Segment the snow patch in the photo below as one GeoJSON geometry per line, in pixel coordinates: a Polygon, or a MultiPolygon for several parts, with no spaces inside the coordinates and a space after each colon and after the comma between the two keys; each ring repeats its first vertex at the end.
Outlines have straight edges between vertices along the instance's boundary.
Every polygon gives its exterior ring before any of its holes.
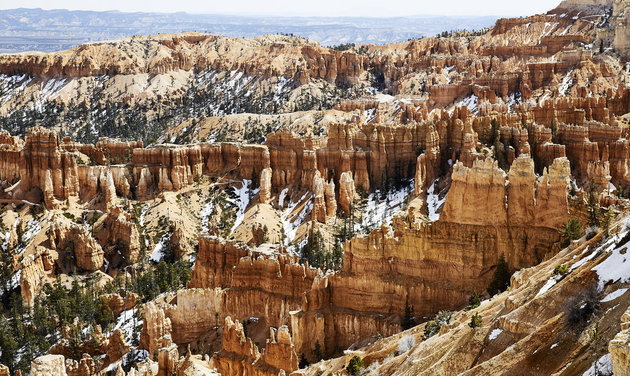
{"type": "Polygon", "coordinates": [[[436,222],[440,217],[440,213],[437,212],[439,208],[443,205],[446,199],[446,195],[441,199],[439,198],[439,194],[434,193],[437,183],[437,179],[430,187],[427,192],[427,202],[429,217],[430,220],[436,222]]]}
{"type": "Polygon", "coordinates": [[[200,212],[202,225],[201,233],[207,233],[209,230],[209,219],[212,214],[213,214],[214,210],[214,204],[213,202],[209,202],[204,206],[200,212]]]}
{"type": "Polygon", "coordinates": [[[468,108],[473,113],[477,113],[478,109],[478,98],[476,95],[472,94],[471,96],[466,98],[460,102],[460,106],[464,106],[468,108]]]}
{"type": "Polygon", "coordinates": [[[312,201],[310,197],[308,202],[304,204],[304,206],[300,212],[296,214],[294,212],[297,206],[304,202],[311,193],[307,192],[298,200],[294,202],[290,200],[287,208],[282,212],[281,219],[285,235],[285,245],[287,245],[294,241],[298,229],[305,222],[307,215],[312,211],[312,201]]]}
{"type": "Polygon", "coordinates": [[[150,260],[159,263],[165,255],[163,251],[166,246],[167,243],[170,239],[170,233],[169,235],[168,233],[163,235],[159,242],[158,242],[154,248],[153,252],[151,253],[150,260]]]}
{"type": "Polygon", "coordinates": [[[566,93],[572,84],[574,79],[570,76],[573,72],[573,70],[570,70],[563,79],[561,84],[558,90],[559,90],[560,95],[565,96],[566,96],[566,93]]]}
{"type": "Polygon", "coordinates": [[[488,339],[491,341],[497,338],[503,331],[502,329],[498,328],[497,328],[493,330],[492,331],[489,336],[488,339]]]}
{"type": "Polygon", "coordinates": [[[355,224],[355,232],[361,232],[361,230],[369,230],[380,227],[383,224],[391,225],[393,219],[406,205],[408,196],[413,190],[413,178],[408,185],[396,190],[392,190],[387,193],[384,199],[381,197],[382,193],[378,190],[368,196],[366,206],[362,216],[360,224],[355,224]]]}
{"type": "Polygon", "coordinates": [[[612,362],[610,354],[606,354],[595,362],[593,364],[587,371],[583,373],[583,376],[611,375],[613,374],[613,369],[612,362]]]}
{"type": "Polygon", "coordinates": [[[237,207],[236,219],[232,228],[230,234],[234,232],[234,231],[243,221],[245,212],[249,204],[250,200],[250,192],[252,196],[259,192],[259,188],[253,191],[249,188],[253,181],[245,179],[242,182],[241,188],[233,188],[236,195],[236,199],[227,198],[227,199],[237,207]]]}
{"type": "Polygon", "coordinates": [[[628,250],[630,250],[630,242],[629,242],[613,250],[608,257],[608,258],[592,269],[598,274],[599,280],[599,291],[603,290],[603,289],[608,282],[620,282],[624,283],[630,281],[630,262],[628,262],[628,257],[630,257],[628,250]]]}
{"type": "Polygon", "coordinates": [[[535,298],[540,296],[542,295],[551,289],[562,277],[561,275],[557,275],[550,277],[548,281],[543,286],[540,290],[535,297],[535,298]]]}
{"type": "Polygon", "coordinates": [[[620,297],[625,294],[628,290],[627,288],[623,288],[618,290],[617,290],[609,294],[600,301],[603,302],[607,302],[612,301],[620,297]]]}

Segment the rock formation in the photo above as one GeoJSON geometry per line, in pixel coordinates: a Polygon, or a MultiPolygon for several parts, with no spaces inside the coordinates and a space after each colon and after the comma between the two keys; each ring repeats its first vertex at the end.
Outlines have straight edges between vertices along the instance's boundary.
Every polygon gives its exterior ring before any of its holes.
{"type": "Polygon", "coordinates": [[[53,222],[49,231],[49,240],[51,248],[56,250],[58,254],[63,255],[70,253],[77,267],[86,271],[94,271],[99,269],[103,266],[104,260],[104,253],[102,248],[90,234],[88,230],[83,226],[75,224],[67,224],[60,222],[53,222]]]}
{"type": "Polygon", "coordinates": [[[37,376],[67,376],[65,368],[64,357],[61,355],[46,355],[37,358],[32,362],[31,366],[30,375],[37,376]]]}
{"type": "Polygon", "coordinates": [[[622,316],[621,330],[608,345],[609,350],[613,364],[613,369],[614,375],[619,375],[623,376],[630,375],[630,309],[622,316]]]}
{"type": "Polygon", "coordinates": [[[242,324],[238,321],[234,322],[228,316],[225,321],[221,350],[215,358],[215,364],[219,373],[224,374],[244,374],[260,376],[274,376],[279,374],[283,371],[287,374],[298,369],[298,359],[291,342],[291,337],[286,326],[279,328],[276,333],[275,329],[270,329],[270,336],[262,353],[254,343],[244,335],[242,324]]]}
{"type": "Polygon", "coordinates": [[[164,315],[164,309],[157,307],[154,303],[150,302],[145,305],[144,322],[143,328],[140,337],[140,348],[146,349],[149,353],[151,358],[155,359],[160,349],[170,345],[171,320],[164,315]]]}

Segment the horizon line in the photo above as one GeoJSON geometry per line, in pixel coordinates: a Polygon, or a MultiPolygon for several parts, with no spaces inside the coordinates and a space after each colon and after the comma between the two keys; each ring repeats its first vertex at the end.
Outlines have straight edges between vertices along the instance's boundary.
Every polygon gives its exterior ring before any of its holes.
{"type": "Polygon", "coordinates": [[[182,14],[194,16],[227,16],[249,18],[272,18],[276,17],[281,18],[317,18],[324,19],[328,18],[339,19],[410,19],[422,17],[426,17],[437,18],[441,17],[454,18],[486,18],[525,17],[537,14],[544,14],[548,12],[525,15],[520,14],[491,14],[463,15],[455,14],[451,15],[445,14],[418,14],[395,16],[375,16],[371,15],[367,16],[341,16],[321,15],[281,14],[271,13],[267,14],[237,13],[215,13],[180,11],[134,11],[113,9],[107,10],[76,9],[62,8],[40,8],[16,7],[18,8],[0,8],[0,12],[6,11],[25,10],[56,11],[81,12],[104,13],[139,14],[152,14],[169,15],[182,14]]]}

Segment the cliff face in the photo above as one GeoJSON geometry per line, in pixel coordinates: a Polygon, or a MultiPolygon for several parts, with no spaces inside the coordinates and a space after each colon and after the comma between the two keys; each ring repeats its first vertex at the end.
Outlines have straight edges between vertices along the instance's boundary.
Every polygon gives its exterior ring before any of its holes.
{"type": "MultiPolygon", "coordinates": [[[[322,278],[285,256],[277,256],[277,261],[255,253],[245,247],[208,237],[200,237],[200,249],[189,287],[226,288],[224,294],[214,293],[210,306],[221,307],[207,315],[212,326],[216,317],[228,315],[245,318],[263,311],[266,322],[275,327],[290,324],[297,352],[311,358],[309,347],[315,338],[319,341],[325,354],[331,354],[337,346],[346,347],[375,333],[390,335],[400,330],[400,321],[408,304],[415,307],[416,314],[427,315],[442,309],[452,309],[463,305],[473,290],[482,291],[488,284],[499,256],[503,253],[511,268],[518,269],[538,263],[558,239],[557,230],[568,218],[567,186],[570,169],[567,159],[557,159],[537,183],[532,160],[523,156],[515,160],[508,176],[489,161],[476,161],[470,169],[458,163],[454,168],[453,180],[440,221],[430,224],[414,225],[398,219],[392,229],[377,230],[365,237],[356,237],[345,246],[344,268],[340,273],[322,278]],[[483,221],[472,215],[464,199],[486,202],[486,206],[497,209],[483,221]]],[[[189,333],[201,333],[204,325],[194,324],[189,333]]],[[[193,336],[180,341],[189,343],[193,336]]]]}
{"type": "Polygon", "coordinates": [[[613,371],[615,375],[630,375],[630,308],[621,318],[621,330],[608,345],[609,350],[613,364],[613,371]]]}
{"type": "Polygon", "coordinates": [[[259,376],[274,376],[282,372],[290,373],[298,369],[298,358],[295,352],[287,326],[280,327],[277,331],[270,329],[270,337],[266,342],[265,348],[261,353],[256,345],[244,334],[242,325],[239,321],[233,322],[230,317],[226,317],[225,322],[221,349],[214,360],[218,372],[222,374],[243,374],[259,376]]]}
{"type": "Polygon", "coordinates": [[[54,222],[49,231],[49,241],[52,249],[55,249],[60,254],[72,253],[77,267],[83,270],[90,271],[98,270],[103,266],[104,260],[104,253],[102,248],[83,226],[72,224],[70,225],[54,222]]]}
{"type": "Polygon", "coordinates": [[[57,200],[66,200],[72,196],[78,196],[78,182],[76,166],[76,162],[73,155],[63,152],[60,147],[59,137],[56,133],[40,127],[29,129],[24,146],[20,153],[19,169],[20,183],[19,189],[27,195],[36,187],[40,191],[33,193],[42,195],[47,206],[53,208],[57,205],[57,200]]]}
{"type": "Polygon", "coordinates": [[[308,376],[331,372],[340,372],[354,355],[361,357],[366,367],[382,375],[410,374],[417,375],[452,374],[478,375],[515,374],[552,374],[559,373],[581,374],[596,369],[603,370],[607,368],[606,344],[617,334],[620,320],[623,330],[609,345],[615,374],[624,374],[624,366],[627,362],[627,313],[628,296],[624,287],[627,279],[626,265],[617,258],[626,247],[627,216],[612,226],[611,238],[602,239],[600,234],[591,241],[575,243],[539,265],[524,269],[512,276],[510,289],[483,302],[478,308],[454,312],[439,325],[438,333],[424,339],[426,323],[393,336],[376,341],[336,358],[318,363],[301,372],[308,376]],[[588,294],[595,294],[597,300],[601,300],[602,308],[586,320],[578,324],[570,318],[571,312],[578,311],[567,307],[586,303],[588,294]],[[569,271],[564,277],[553,276],[556,265],[566,265],[569,271]],[[602,335],[597,343],[591,342],[589,335],[595,330],[602,335]],[[481,319],[476,327],[469,326],[474,315],[481,319]],[[625,275],[620,281],[615,276],[617,272],[625,275]],[[582,330],[572,332],[568,329],[578,327],[582,330]]]}
{"type": "Polygon", "coordinates": [[[346,244],[343,270],[338,274],[316,282],[304,298],[301,311],[292,315],[292,331],[297,349],[306,353],[313,338],[318,339],[327,352],[333,351],[333,346],[346,347],[375,333],[390,335],[400,330],[400,323],[407,307],[413,306],[417,315],[427,316],[440,310],[450,310],[464,305],[473,291],[483,291],[488,285],[498,258],[503,254],[511,268],[515,270],[537,264],[558,239],[557,229],[568,219],[567,187],[570,170],[567,159],[556,160],[537,185],[532,159],[521,157],[513,163],[508,176],[491,161],[476,161],[471,168],[456,163],[452,176],[453,181],[440,220],[432,224],[414,225],[401,220],[395,221],[392,229],[385,227],[362,237],[356,237],[346,244]],[[483,207],[489,214],[479,218],[478,207],[483,207]]]}
{"type": "Polygon", "coordinates": [[[144,73],[156,75],[179,70],[189,71],[193,69],[202,70],[239,71],[254,76],[266,77],[277,76],[294,77],[304,84],[311,79],[321,79],[334,83],[354,84],[367,68],[367,58],[351,52],[341,52],[321,47],[304,39],[275,36],[268,36],[251,39],[240,39],[200,33],[170,35],[166,34],[152,37],[141,38],[145,44],[145,49],[136,48],[138,40],[133,38],[118,41],[87,44],[61,53],[8,55],[0,59],[0,72],[9,76],[17,73],[38,76],[63,76],[75,78],[80,77],[124,74],[125,75],[144,73]],[[241,51],[245,51],[245,57],[241,51]]]}
{"type": "Polygon", "coordinates": [[[299,265],[296,257],[283,254],[273,256],[254,251],[241,244],[221,241],[212,237],[202,236],[199,240],[199,253],[193,269],[188,288],[222,288],[227,289],[218,309],[224,315],[230,315],[236,319],[243,320],[264,312],[264,318],[270,326],[279,327],[289,322],[289,312],[298,308],[302,302],[302,294],[310,289],[315,278],[319,274],[318,270],[299,265]]]}

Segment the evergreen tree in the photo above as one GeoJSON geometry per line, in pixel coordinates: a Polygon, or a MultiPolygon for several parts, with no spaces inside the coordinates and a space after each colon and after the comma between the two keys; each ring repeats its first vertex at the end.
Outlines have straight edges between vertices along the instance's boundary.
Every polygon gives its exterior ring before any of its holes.
{"type": "Polygon", "coordinates": [[[475,290],[471,296],[469,298],[469,304],[466,308],[467,311],[477,308],[481,304],[481,300],[478,294],[475,290]]]}
{"type": "Polygon", "coordinates": [[[574,218],[572,218],[564,224],[562,229],[560,233],[562,241],[561,245],[563,249],[570,245],[571,241],[581,238],[582,234],[581,226],[578,220],[574,218]]]}
{"type": "Polygon", "coordinates": [[[599,227],[600,223],[599,214],[599,204],[596,192],[595,184],[592,178],[589,187],[587,206],[588,220],[588,225],[590,226],[599,227]]]}
{"type": "Polygon", "coordinates": [[[613,209],[612,205],[610,205],[604,216],[602,220],[602,227],[604,231],[606,236],[610,235],[609,234],[610,227],[615,217],[614,209],[613,209]]]}
{"type": "Polygon", "coordinates": [[[406,300],[405,310],[405,314],[403,320],[402,325],[401,325],[403,330],[406,330],[416,326],[416,322],[414,309],[413,305],[409,305],[408,296],[406,300]]]}
{"type": "Polygon", "coordinates": [[[364,365],[363,359],[356,355],[351,358],[351,359],[346,368],[346,370],[349,374],[353,376],[357,376],[361,374],[361,370],[363,369],[364,365]]]}
{"type": "Polygon", "coordinates": [[[474,313],[469,323],[469,326],[474,329],[483,325],[483,321],[481,315],[477,314],[479,313],[474,313]]]}
{"type": "Polygon", "coordinates": [[[509,267],[505,259],[504,253],[500,256],[491,282],[487,289],[490,296],[493,296],[500,292],[505,291],[509,287],[511,274],[509,270],[509,267]]]}

